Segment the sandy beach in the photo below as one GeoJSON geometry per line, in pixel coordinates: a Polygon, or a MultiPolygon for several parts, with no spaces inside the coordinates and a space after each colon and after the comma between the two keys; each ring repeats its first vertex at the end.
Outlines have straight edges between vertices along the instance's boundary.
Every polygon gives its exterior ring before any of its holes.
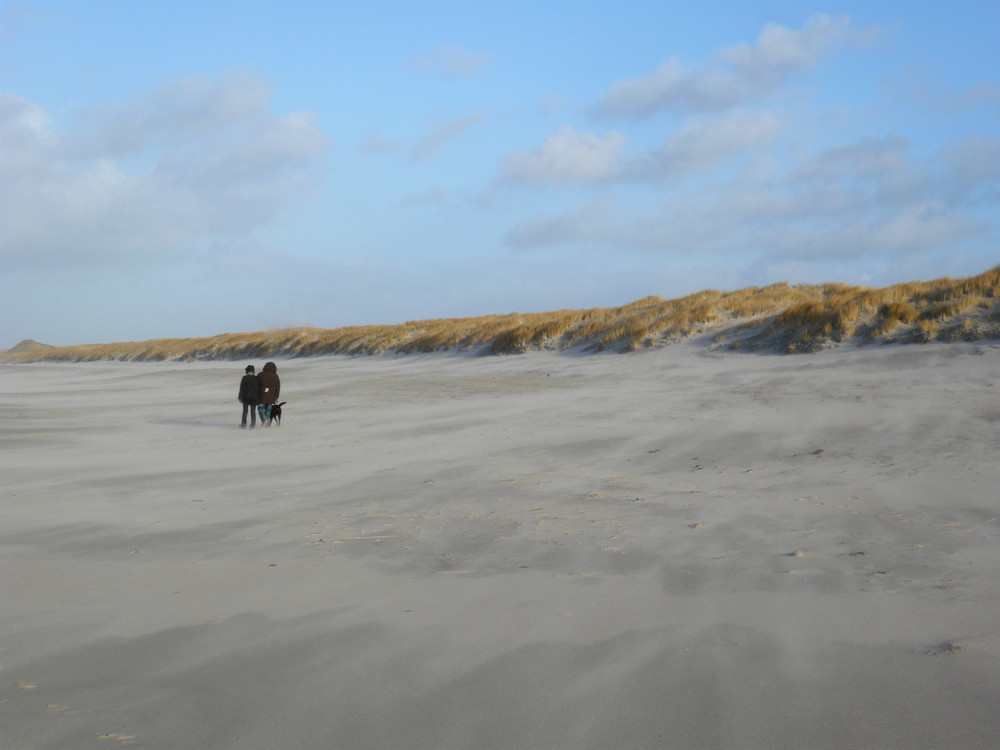
{"type": "Polygon", "coordinates": [[[708,352],[697,341],[631,354],[528,353],[518,356],[429,355],[276,359],[286,406],[281,427],[240,431],[237,387],[245,365],[264,361],[0,365],[0,571],[0,745],[9,750],[112,748],[522,749],[997,748],[1000,736],[1000,343],[988,342],[835,349],[801,356],[708,352]]]}

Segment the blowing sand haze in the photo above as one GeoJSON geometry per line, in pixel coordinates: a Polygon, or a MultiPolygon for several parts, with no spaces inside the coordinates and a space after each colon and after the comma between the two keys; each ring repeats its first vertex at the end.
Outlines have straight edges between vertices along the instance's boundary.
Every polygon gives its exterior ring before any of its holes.
{"type": "Polygon", "coordinates": [[[709,352],[690,344],[623,355],[528,354],[511,358],[427,355],[366,358],[325,357],[279,361],[288,409],[281,430],[240,431],[233,389],[246,362],[2,364],[2,588],[1,745],[12,750],[134,746],[153,748],[547,749],[552,748],[995,748],[1000,738],[1000,389],[1000,349],[987,342],[838,349],[801,357],[709,352]]]}

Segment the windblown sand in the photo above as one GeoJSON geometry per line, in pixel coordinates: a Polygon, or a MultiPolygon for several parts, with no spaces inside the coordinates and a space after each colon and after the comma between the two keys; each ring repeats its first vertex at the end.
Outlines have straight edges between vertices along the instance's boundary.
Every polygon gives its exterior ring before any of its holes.
{"type": "Polygon", "coordinates": [[[236,393],[245,362],[2,366],[0,745],[7,750],[103,748],[545,749],[552,748],[997,748],[1000,734],[1000,347],[987,343],[843,349],[796,357],[704,352],[692,343],[629,355],[427,356],[278,360],[286,411],[282,427],[241,431],[236,393]]]}

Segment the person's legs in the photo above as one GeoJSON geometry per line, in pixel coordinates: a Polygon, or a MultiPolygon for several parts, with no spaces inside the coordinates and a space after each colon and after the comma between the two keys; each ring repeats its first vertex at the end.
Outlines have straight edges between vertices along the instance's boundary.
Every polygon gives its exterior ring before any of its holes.
{"type": "Polygon", "coordinates": [[[250,428],[253,429],[256,427],[256,414],[257,410],[255,405],[250,405],[250,416],[251,420],[250,424],[250,428]]]}
{"type": "Polygon", "coordinates": [[[271,405],[269,404],[260,404],[258,407],[262,427],[266,426],[267,423],[270,417],[271,405]]]}
{"type": "Polygon", "coordinates": [[[242,418],[240,427],[245,428],[247,423],[247,419],[248,409],[249,408],[252,417],[254,415],[254,411],[251,405],[243,401],[242,406],[242,418]]]}

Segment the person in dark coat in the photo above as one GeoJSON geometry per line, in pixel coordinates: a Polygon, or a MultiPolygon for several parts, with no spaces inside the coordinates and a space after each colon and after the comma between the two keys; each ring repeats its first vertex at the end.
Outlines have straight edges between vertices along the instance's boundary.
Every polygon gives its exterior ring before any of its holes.
{"type": "Polygon", "coordinates": [[[238,395],[238,401],[243,404],[241,427],[246,429],[248,409],[250,414],[250,429],[256,428],[256,408],[260,400],[260,382],[253,365],[248,365],[245,370],[245,374],[241,380],[238,395]]]}
{"type": "Polygon", "coordinates": [[[258,378],[260,382],[260,395],[258,409],[260,415],[262,427],[269,426],[271,415],[271,408],[278,400],[280,393],[280,380],[277,373],[275,362],[266,362],[258,378]]]}

